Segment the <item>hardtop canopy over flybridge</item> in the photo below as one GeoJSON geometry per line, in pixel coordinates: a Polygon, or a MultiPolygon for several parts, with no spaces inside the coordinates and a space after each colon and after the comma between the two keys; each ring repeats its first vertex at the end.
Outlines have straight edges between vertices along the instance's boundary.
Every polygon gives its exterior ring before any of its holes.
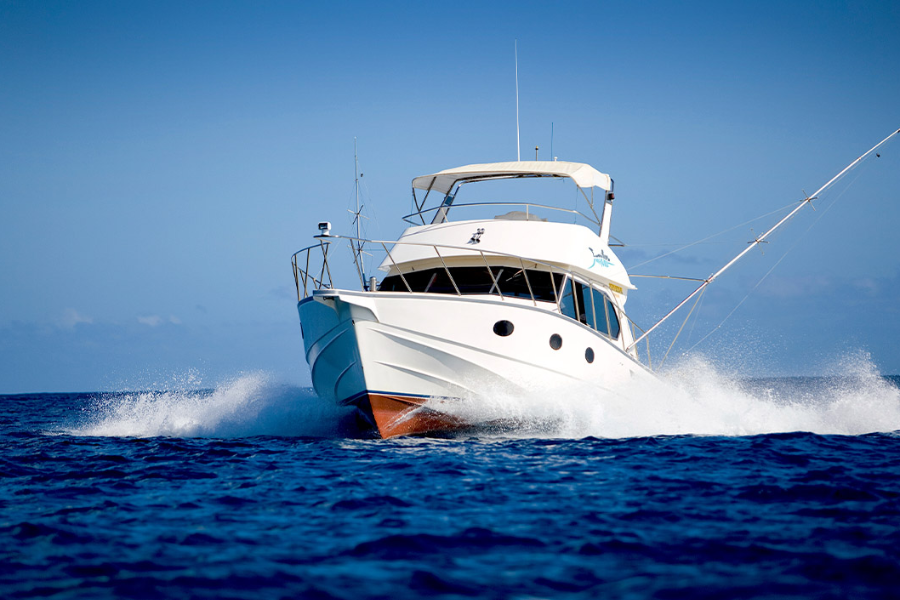
{"type": "Polygon", "coordinates": [[[493,163],[475,164],[444,170],[437,173],[417,177],[412,181],[413,197],[417,212],[412,214],[421,217],[426,202],[432,192],[440,193],[444,198],[439,208],[429,209],[437,212],[432,222],[437,223],[445,221],[450,207],[453,203],[460,186],[469,183],[488,180],[526,178],[550,177],[571,179],[582,193],[594,215],[596,224],[600,225],[601,218],[597,215],[594,205],[594,188],[599,188],[605,191],[604,199],[612,201],[614,182],[609,175],[598,171],[588,164],[562,161],[512,161],[493,163]],[[416,190],[426,191],[420,202],[416,194],[416,190]]]}
{"type": "Polygon", "coordinates": [[[529,177],[563,177],[572,179],[579,188],[586,189],[597,187],[612,192],[613,182],[609,175],[599,172],[588,164],[559,161],[513,161],[495,163],[475,164],[444,170],[434,174],[416,177],[412,183],[414,189],[437,191],[447,195],[457,183],[465,183],[478,180],[529,177]]]}

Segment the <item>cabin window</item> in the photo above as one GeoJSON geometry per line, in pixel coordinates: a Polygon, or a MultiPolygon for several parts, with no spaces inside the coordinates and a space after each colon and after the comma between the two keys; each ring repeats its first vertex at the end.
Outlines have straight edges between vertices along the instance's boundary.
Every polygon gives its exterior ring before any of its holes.
{"type": "Polygon", "coordinates": [[[601,332],[615,339],[619,338],[620,328],[619,321],[614,306],[606,295],[602,292],[596,289],[592,289],[592,297],[595,308],[596,324],[596,329],[601,332]]]}
{"type": "Polygon", "coordinates": [[[620,325],[615,308],[611,301],[607,297],[605,304],[610,326],[609,333],[614,339],[618,339],[620,334],[620,325]]]}
{"type": "Polygon", "coordinates": [[[413,292],[448,294],[457,294],[454,282],[462,295],[489,294],[498,294],[498,287],[503,296],[531,299],[530,287],[535,299],[539,301],[555,302],[554,289],[558,289],[562,282],[563,276],[559,274],[552,275],[547,272],[532,270],[524,271],[520,268],[496,266],[489,272],[486,267],[450,267],[446,270],[442,267],[418,271],[403,272],[403,278],[396,274],[385,278],[379,287],[379,291],[391,291],[404,292],[408,291],[403,281],[404,277],[413,292]]]}
{"type": "Polygon", "coordinates": [[[619,338],[620,328],[619,321],[613,305],[606,295],[602,292],[579,282],[567,279],[562,290],[560,302],[560,307],[563,314],[615,339],[619,338]]]}
{"type": "Polygon", "coordinates": [[[485,267],[441,267],[417,271],[404,272],[402,279],[398,274],[386,277],[379,286],[380,291],[407,292],[404,278],[413,292],[456,295],[456,287],[461,295],[498,294],[498,287],[503,296],[531,299],[533,293],[535,301],[556,302],[555,290],[560,292],[559,306],[563,314],[615,339],[619,338],[620,326],[614,306],[604,293],[569,277],[544,271],[498,266],[489,270],[485,267]]]}
{"type": "Polygon", "coordinates": [[[563,315],[567,316],[578,321],[578,307],[572,281],[571,279],[567,278],[563,287],[560,293],[560,309],[563,315]]]}
{"type": "Polygon", "coordinates": [[[597,330],[595,315],[595,306],[592,291],[596,292],[590,287],[576,282],[576,288],[580,288],[581,292],[579,296],[580,310],[580,321],[585,324],[597,330]]]}
{"type": "Polygon", "coordinates": [[[562,282],[563,276],[559,274],[552,275],[547,271],[527,270],[506,267],[501,270],[495,267],[493,271],[500,284],[500,289],[504,296],[511,296],[521,298],[530,299],[529,285],[536,300],[555,302],[555,289],[559,288],[562,282]],[[555,282],[550,279],[555,278],[555,282]]]}

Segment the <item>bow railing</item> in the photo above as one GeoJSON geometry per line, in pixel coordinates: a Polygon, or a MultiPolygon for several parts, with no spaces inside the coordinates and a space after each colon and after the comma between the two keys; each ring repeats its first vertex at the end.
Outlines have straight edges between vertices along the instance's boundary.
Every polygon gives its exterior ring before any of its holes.
{"type": "MultiPolygon", "coordinates": [[[[361,260],[345,261],[354,265],[363,291],[375,293],[436,293],[458,295],[496,295],[502,301],[551,304],[556,312],[572,317],[587,325],[594,311],[598,310],[592,296],[590,306],[580,306],[583,300],[572,294],[573,300],[568,299],[569,280],[586,286],[603,290],[608,301],[613,303],[620,315],[624,313],[609,285],[586,277],[560,265],[501,252],[462,246],[416,242],[372,240],[330,234],[317,236],[318,243],[297,252],[291,257],[298,301],[306,300],[316,291],[334,289],[331,247],[338,241],[345,241],[351,253],[362,244],[373,259],[377,258],[369,250],[377,247],[385,254],[381,264],[386,267],[387,273],[379,284],[374,276],[366,277],[361,260]],[[393,251],[399,246],[431,250],[416,253],[415,260],[397,260],[393,251]],[[473,279],[473,270],[478,272],[477,281],[473,279]]],[[[610,339],[625,349],[625,335],[610,339]]]]}

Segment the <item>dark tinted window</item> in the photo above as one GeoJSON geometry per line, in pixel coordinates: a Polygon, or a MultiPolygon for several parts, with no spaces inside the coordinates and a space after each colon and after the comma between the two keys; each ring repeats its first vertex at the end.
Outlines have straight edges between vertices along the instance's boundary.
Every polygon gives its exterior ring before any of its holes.
{"type": "Polygon", "coordinates": [[[575,286],[582,291],[579,296],[580,312],[582,316],[581,322],[586,324],[593,328],[597,328],[595,324],[595,304],[593,300],[592,288],[578,283],[575,286]]]}
{"type": "Polygon", "coordinates": [[[614,306],[609,299],[606,299],[606,305],[610,326],[609,332],[612,338],[618,338],[620,333],[620,326],[616,311],[614,306]]]}
{"type": "Polygon", "coordinates": [[[620,324],[614,306],[605,294],[598,290],[567,278],[562,292],[560,306],[563,314],[579,321],[613,338],[619,338],[620,324]]]}
{"type": "Polygon", "coordinates": [[[575,296],[573,289],[572,281],[567,278],[561,292],[560,301],[560,307],[562,314],[571,318],[577,320],[577,310],[575,296]]]}
{"type": "Polygon", "coordinates": [[[618,338],[620,330],[619,321],[614,307],[606,295],[593,288],[592,293],[595,310],[596,320],[596,329],[601,332],[611,336],[613,338],[618,338]]]}
{"type": "MultiPolygon", "coordinates": [[[[555,302],[554,283],[551,279],[551,274],[543,271],[526,270],[511,268],[505,268],[498,275],[498,269],[494,269],[494,273],[498,280],[503,295],[530,299],[529,286],[536,300],[555,302]]],[[[563,276],[558,274],[553,276],[555,280],[555,287],[559,289],[563,276]]]]}
{"type": "MultiPolygon", "coordinates": [[[[529,284],[536,300],[555,302],[554,282],[558,288],[563,276],[554,275],[555,282],[551,280],[551,273],[529,270],[525,272],[520,269],[505,267],[493,267],[489,273],[487,267],[453,267],[449,269],[453,282],[449,279],[446,268],[438,268],[404,273],[403,276],[413,292],[456,294],[453,281],[461,294],[497,294],[497,283],[503,295],[530,299],[529,284]]],[[[399,274],[384,278],[379,288],[380,291],[408,291],[399,274]]]]}
{"type": "Polygon", "coordinates": [[[592,288],[592,295],[596,309],[596,316],[597,320],[596,329],[602,333],[609,334],[609,325],[611,325],[608,321],[606,307],[605,308],[606,299],[605,295],[598,290],[592,288]]]}
{"type": "Polygon", "coordinates": [[[592,325],[593,321],[593,310],[591,298],[590,288],[570,279],[567,279],[561,297],[560,306],[563,314],[581,322],[585,324],[592,325]]]}

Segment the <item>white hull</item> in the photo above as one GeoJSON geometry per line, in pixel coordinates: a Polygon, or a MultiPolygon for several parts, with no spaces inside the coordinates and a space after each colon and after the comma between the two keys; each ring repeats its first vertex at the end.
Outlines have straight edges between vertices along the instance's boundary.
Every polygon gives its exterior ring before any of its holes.
{"type": "Polygon", "coordinates": [[[476,399],[504,392],[515,394],[528,390],[552,390],[575,381],[585,381],[610,392],[635,377],[650,377],[645,368],[623,349],[623,344],[569,318],[526,300],[493,296],[472,296],[321,290],[298,304],[313,385],[321,397],[340,403],[357,405],[383,437],[470,425],[434,414],[435,403],[427,399],[443,397],[445,403],[457,398],[476,399]],[[515,326],[511,335],[501,336],[494,332],[494,324],[505,319],[515,326]],[[555,334],[563,339],[560,349],[552,349],[549,339],[555,334]],[[413,413],[425,413],[433,419],[418,424],[413,413]],[[593,353],[592,363],[585,357],[593,353]]]}

